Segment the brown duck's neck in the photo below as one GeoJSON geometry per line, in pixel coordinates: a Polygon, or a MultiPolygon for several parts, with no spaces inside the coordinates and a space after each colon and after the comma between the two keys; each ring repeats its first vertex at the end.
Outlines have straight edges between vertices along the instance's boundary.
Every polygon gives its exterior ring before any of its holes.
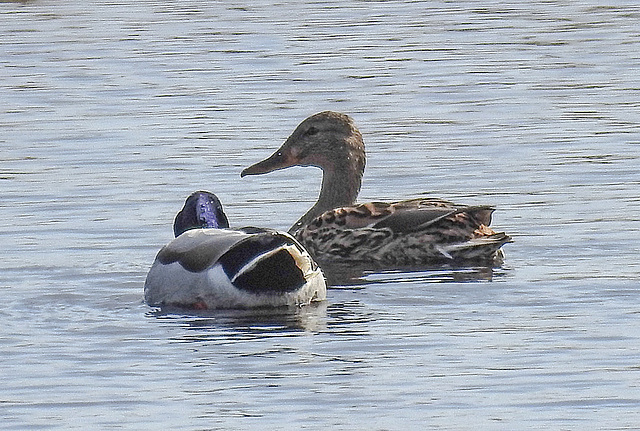
{"type": "Polygon", "coordinates": [[[340,169],[333,170],[323,169],[323,177],[321,189],[318,199],[314,206],[295,223],[288,232],[294,233],[301,227],[308,224],[315,218],[326,211],[343,206],[348,206],[354,204],[360,190],[362,177],[362,170],[357,167],[354,168],[344,167],[340,169]]]}

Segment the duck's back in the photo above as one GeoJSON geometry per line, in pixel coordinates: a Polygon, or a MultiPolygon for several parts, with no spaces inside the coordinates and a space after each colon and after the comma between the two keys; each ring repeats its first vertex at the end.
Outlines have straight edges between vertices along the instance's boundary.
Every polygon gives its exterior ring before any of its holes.
{"type": "Polygon", "coordinates": [[[192,229],[179,236],[160,250],[145,282],[145,299],[152,306],[176,306],[192,308],[228,308],[291,305],[299,305],[326,298],[326,287],[322,273],[305,250],[288,234],[267,229],[247,228],[239,230],[219,229],[192,229]]]}
{"type": "Polygon", "coordinates": [[[324,213],[305,226],[295,232],[295,236],[318,262],[356,261],[392,265],[420,265],[469,261],[492,262],[501,256],[500,247],[511,239],[507,234],[495,232],[489,228],[493,208],[488,206],[465,206],[438,199],[414,199],[394,203],[374,202],[334,209],[324,213]]]}

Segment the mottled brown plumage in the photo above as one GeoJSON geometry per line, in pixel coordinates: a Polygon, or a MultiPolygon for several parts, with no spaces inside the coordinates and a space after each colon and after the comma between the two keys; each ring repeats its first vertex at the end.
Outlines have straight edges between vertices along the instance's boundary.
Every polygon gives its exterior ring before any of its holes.
{"type": "Polygon", "coordinates": [[[500,247],[511,239],[507,234],[494,232],[489,226],[494,209],[489,206],[465,206],[438,199],[415,199],[393,203],[373,202],[355,205],[365,165],[365,152],[362,137],[350,116],[326,110],[303,121],[281,147],[270,157],[244,170],[242,176],[260,174],[292,166],[315,166],[323,169],[323,180],[320,195],[315,205],[293,225],[290,231],[320,263],[345,261],[370,262],[388,265],[423,265],[441,262],[463,262],[472,261],[488,263],[502,258],[500,247]]]}

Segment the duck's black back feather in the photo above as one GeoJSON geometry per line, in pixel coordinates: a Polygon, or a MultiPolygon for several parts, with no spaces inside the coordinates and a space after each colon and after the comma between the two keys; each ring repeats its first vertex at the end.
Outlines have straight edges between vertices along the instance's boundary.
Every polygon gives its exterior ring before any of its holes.
{"type": "Polygon", "coordinates": [[[298,247],[292,239],[265,229],[249,228],[248,230],[257,233],[238,243],[221,256],[218,261],[227,275],[233,282],[235,286],[241,289],[256,293],[277,292],[292,292],[301,287],[306,281],[303,273],[290,253],[284,247],[292,245],[298,247]]]}

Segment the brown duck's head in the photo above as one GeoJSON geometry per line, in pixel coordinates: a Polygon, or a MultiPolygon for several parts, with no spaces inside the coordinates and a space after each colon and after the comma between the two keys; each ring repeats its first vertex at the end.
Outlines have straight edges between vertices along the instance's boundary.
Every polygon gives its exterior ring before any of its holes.
{"type": "Polygon", "coordinates": [[[361,175],[364,170],[365,160],[364,146],[362,136],[356,127],[352,118],[344,114],[330,111],[326,111],[313,115],[304,120],[294,131],[280,148],[268,158],[243,170],[241,176],[262,174],[293,166],[314,166],[319,167],[326,171],[337,171],[344,170],[355,171],[361,175]]]}

